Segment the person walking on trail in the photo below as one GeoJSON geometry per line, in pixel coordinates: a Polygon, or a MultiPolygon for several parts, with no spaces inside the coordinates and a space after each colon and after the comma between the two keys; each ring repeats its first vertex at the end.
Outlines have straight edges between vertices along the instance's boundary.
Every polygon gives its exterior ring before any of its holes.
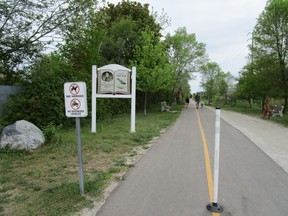
{"type": "Polygon", "coordinates": [[[195,95],[196,109],[198,109],[199,108],[200,98],[199,94],[198,93],[195,95]]]}
{"type": "Polygon", "coordinates": [[[264,102],[263,111],[263,118],[265,118],[269,119],[270,117],[270,109],[269,102],[270,104],[270,99],[269,97],[265,103],[264,102]]]}
{"type": "Polygon", "coordinates": [[[185,99],[186,104],[186,108],[187,110],[190,100],[188,96],[187,95],[185,99]]]}

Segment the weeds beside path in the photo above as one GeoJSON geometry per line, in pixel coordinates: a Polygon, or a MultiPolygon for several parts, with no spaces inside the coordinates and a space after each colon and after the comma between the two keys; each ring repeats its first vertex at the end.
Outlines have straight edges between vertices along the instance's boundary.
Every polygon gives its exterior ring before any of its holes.
{"type": "MultiPolygon", "coordinates": [[[[237,112],[248,115],[259,118],[263,118],[262,112],[261,108],[257,108],[251,107],[253,108],[248,107],[240,106],[242,107],[237,106],[233,106],[235,107],[228,105],[223,105],[222,104],[221,109],[231,111],[237,112]]],[[[287,113],[282,116],[284,117],[272,117],[268,120],[267,118],[267,121],[272,121],[282,125],[285,127],[288,127],[288,117],[287,113]]]]}
{"type": "Polygon", "coordinates": [[[26,216],[40,215],[43,216],[53,216],[70,215],[84,208],[92,207],[94,200],[101,197],[103,191],[110,181],[121,180],[116,174],[124,172],[132,165],[127,163],[126,157],[135,157],[138,153],[135,148],[140,148],[147,149],[149,144],[153,138],[159,136],[161,132],[172,124],[178,117],[182,108],[179,105],[177,112],[158,112],[150,113],[145,116],[141,114],[137,114],[136,119],[136,133],[130,133],[130,115],[126,114],[102,121],[97,122],[97,133],[90,133],[91,129],[89,123],[81,128],[82,153],[84,174],[84,186],[85,196],[80,196],[78,169],[78,159],[75,128],[63,129],[59,130],[59,140],[46,144],[39,149],[33,152],[14,151],[5,149],[0,151],[0,215],[11,216],[9,215],[26,216]]]}

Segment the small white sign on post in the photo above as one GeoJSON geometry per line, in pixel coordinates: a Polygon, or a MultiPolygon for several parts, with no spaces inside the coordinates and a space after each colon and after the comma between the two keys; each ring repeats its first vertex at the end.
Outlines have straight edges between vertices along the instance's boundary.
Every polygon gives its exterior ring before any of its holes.
{"type": "Polygon", "coordinates": [[[87,104],[86,83],[84,82],[66,82],[64,85],[65,108],[67,118],[68,117],[85,117],[88,115],[87,106],[87,104]]]}
{"type": "Polygon", "coordinates": [[[80,188],[80,192],[82,196],[84,193],[84,186],[83,165],[82,158],[81,137],[81,132],[80,117],[85,117],[88,115],[87,104],[86,83],[84,82],[66,82],[64,85],[65,110],[67,118],[68,117],[75,117],[76,127],[77,146],[78,152],[78,158],[79,172],[80,188]]]}

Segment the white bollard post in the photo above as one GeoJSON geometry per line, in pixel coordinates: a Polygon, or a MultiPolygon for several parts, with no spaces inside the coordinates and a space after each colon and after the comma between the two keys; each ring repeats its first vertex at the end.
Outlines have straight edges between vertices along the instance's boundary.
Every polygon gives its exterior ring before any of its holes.
{"type": "Polygon", "coordinates": [[[220,146],[220,115],[221,109],[217,107],[216,106],[216,111],[215,130],[215,143],[214,162],[214,185],[213,202],[207,205],[206,207],[209,211],[219,213],[223,211],[223,207],[218,204],[218,198],[219,172],[219,164],[220,146]]]}
{"type": "Polygon", "coordinates": [[[91,132],[94,133],[96,132],[96,96],[97,80],[97,69],[96,65],[93,65],[92,68],[92,108],[91,115],[92,113],[91,124],[91,132]]]}
{"type": "Polygon", "coordinates": [[[136,67],[132,67],[132,77],[130,78],[132,78],[131,82],[132,80],[131,97],[131,127],[130,132],[135,132],[135,128],[136,114],[136,67]]]}

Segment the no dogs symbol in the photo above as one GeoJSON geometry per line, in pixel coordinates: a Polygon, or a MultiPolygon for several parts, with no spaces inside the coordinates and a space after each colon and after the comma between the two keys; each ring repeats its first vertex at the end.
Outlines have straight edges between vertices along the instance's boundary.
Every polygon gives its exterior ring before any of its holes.
{"type": "Polygon", "coordinates": [[[74,98],[74,99],[71,100],[70,105],[73,110],[77,110],[81,107],[81,103],[80,100],[74,98]]]}
{"type": "Polygon", "coordinates": [[[79,84],[73,83],[69,86],[69,90],[72,95],[77,95],[79,93],[80,89],[81,88],[77,85],[79,84]]]}

